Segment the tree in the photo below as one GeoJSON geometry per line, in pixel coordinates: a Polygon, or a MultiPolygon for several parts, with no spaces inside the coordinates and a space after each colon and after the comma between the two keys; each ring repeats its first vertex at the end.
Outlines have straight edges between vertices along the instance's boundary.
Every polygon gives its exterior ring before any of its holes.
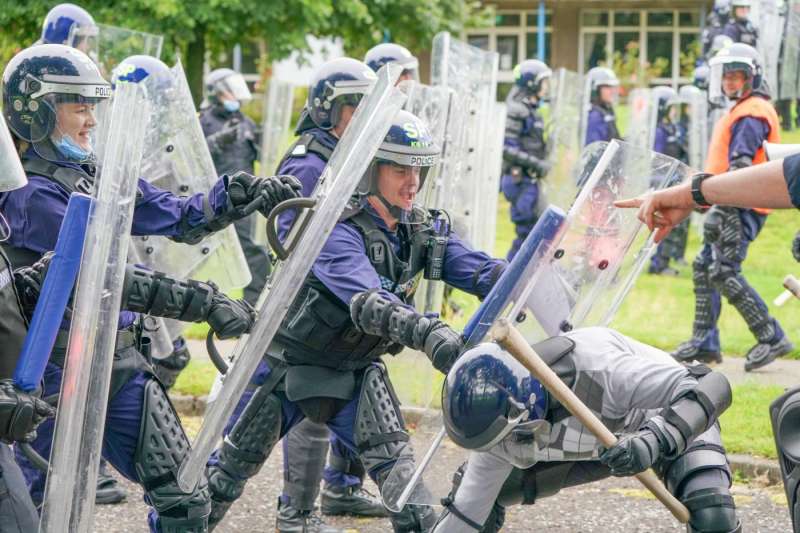
{"type": "MultiPolygon", "coordinates": [[[[166,43],[161,57],[171,63],[176,54],[182,57],[196,102],[202,93],[203,65],[207,54],[231,49],[235,44],[249,40],[260,40],[264,45],[263,65],[285,58],[294,51],[308,51],[306,35],[342,37],[347,51],[358,56],[388,33],[411,48],[427,48],[434,34],[445,29],[457,33],[466,25],[485,24],[487,11],[480,7],[479,2],[458,0],[230,0],[84,0],[79,2],[100,23],[164,35],[166,43]]],[[[51,7],[60,2],[50,0],[0,0],[0,58],[6,62],[17,51],[33,43],[39,36],[42,20],[51,7]]]]}

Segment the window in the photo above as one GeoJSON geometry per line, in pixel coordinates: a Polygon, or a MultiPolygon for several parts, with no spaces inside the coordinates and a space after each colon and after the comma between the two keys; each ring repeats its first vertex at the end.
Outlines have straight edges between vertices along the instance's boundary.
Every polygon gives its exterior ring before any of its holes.
{"type": "MultiPolygon", "coordinates": [[[[481,49],[496,51],[499,55],[499,73],[498,78],[500,82],[513,82],[513,68],[522,60],[539,58],[539,13],[537,9],[527,10],[499,10],[494,18],[495,26],[491,28],[484,28],[466,31],[464,38],[468,43],[481,49]]],[[[552,13],[548,10],[545,14],[544,41],[543,55],[545,62],[550,62],[551,56],[552,13]]]]}
{"type": "Polygon", "coordinates": [[[701,16],[701,10],[655,9],[592,9],[582,9],[580,18],[579,63],[584,72],[600,64],[609,64],[616,55],[624,58],[627,54],[638,54],[640,68],[652,69],[651,83],[677,85],[690,81],[692,63],[699,37],[701,16]]]}

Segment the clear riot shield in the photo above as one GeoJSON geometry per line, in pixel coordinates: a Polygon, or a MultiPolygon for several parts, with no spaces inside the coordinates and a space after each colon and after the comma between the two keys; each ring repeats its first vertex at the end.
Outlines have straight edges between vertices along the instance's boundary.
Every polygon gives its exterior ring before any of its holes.
{"type": "Polygon", "coordinates": [[[480,212],[484,222],[478,225],[481,230],[478,242],[484,243],[480,249],[492,255],[496,238],[497,205],[499,193],[500,181],[502,175],[503,149],[505,137],[506,107],[504,103],[493,102],[489,119],[483,142],[480,171],[483,178],[480,182],[482,186],[481,197],[486,205],[480,212]]]}
{"type": "Polygon", "coordinates": [[[800,61],[800,0],[787,0],[785,12],[786,23],[779,65],[778,95],[780,99],[795,99],[800,97],[800,90],[798,90],[798,81],[800,61]]]}
{"type": "MultiPolygon", "coordinates": [[[[0,192],[10,191],[24,186],[27,182],[27,177],[22,167],[17,148],[15,146],[12,138],[2,114],[0,114],[0,192]]],[[[2,239],[6,227],[0,228],[0,239],[2,239]]],[[[0,220],[0,224],[4,223],[0,220]]]]}
{"type": "MultiPolygon", "coordinates": [[[[496,209],[495,201],[487,201],[485,193],[492,188],[494,177],[481,173],[481,159],[491,151],[492,141],[486,133],[494,119],[498,65],[498,53],[487,52],[451,37],[449,33],[443,32],[434,36],[432,52],[432,84],[452,90],[451,111],[446,130],[449,145],[442,154],[441,174],[445,177],[444,186],[445,203],[439,206],[447,210],[453,219],[455,232],[478,249],[491,250],[495,228],[487,226],[486,222],[493,219],[489,212],[496,209]],[[486,242],[487,234],[492,236],[492,242],[486,242]]],[[[495,182],[491,199],[497,195],[499,183],[495,182]]]]}
{"type": "Polygon", "coordinates": [[[761,0],[752,3],[754,8],[751,18],[758,31],[757,48],[761,55],[763,62],[763,75],[772,97],[777,99],[779,88],[779,63],[785,27],[785,9],[784,0],[761,0]]]}
{"type": "Polygon", "coordinates": [[[147,55],[160,58],[163,42],[163,36],[139,31],[102,24],[98,24],[97,41],[95,45],[95,50],[91,51],[105,77],[109,77],[114,68],[126,58],[135,55],[147,55]]]}
{"type": "MultiPolygon", "coordinates": [[[[189,455],[179,469],[178,483],[187,492],[195,486],[211,453],[222,435],[223,429],[288,310],[289,304],[293,301],[324,244],[389,129],[391,121],[404,102],[405,97],[395,86],[403,68],[390,63],[378,72],[378,80],[371,93],[362,99],[344,135],[338,144],[322,174],[311,198],[302,200],[304,205],[311,206],[299,215],[283,246],[291,252],[276,267],[257,304],[259,318],[255,323],[250,334],[240,338],[233,352],[232,363],[226,373],[215,401],[210,405],[189,455]]],[[[282,210],[279,206],[271,213],[268,231],[274,231],[275,216],[282,210]]],[[[285,207],[297,206],[298,201],[290,201],[285,207]]],[[[277,235],[272,234],[269,241],[273,243],[277,235]]]]}
{"type": "Polygon", "coordinates": [[[652,90],[639,88],[631,91],[628,97],[629,119],[626,134],[626,141],[632,144],[649,150],[653,148],[655,140],[658,112],[656,103],[653,98],[652,90]]]}
{"type": "MultiPolygon", "coordinates": [[[[407,349],[398,355],[385,361],[392,374],[412,377],[414,378],[393,383],[395,391],[403,405],[428,410],[434,399],[434,393],[440,380],[437,376],[428,359],[423,353],[407,349]]],[[[403,108],[425,121],[434,140],[445,152],[450,146],[452,139],[447,131],[452,91],[446,87],[425,85],[408,79],[397,86],[408,96],[403,108]]],[[[422,279],[417,288],[415,298],[415,306],[422,313],[440,313],[443,305],[444,285],[443,281],[434,281],[422,279]]],[[[446,201],[444,194],[446,177],[441,173],[442,165],[441,159],[437,165],[429,169],[423,188],[419,195],[420,204],[434,208],[444,205],[446,201]]]]}
{"type": "Polygon", "coordinates": [[[580,134],[584,104],[584,82],[580,74],[561,68],[554,73],[551,85],[548,118],[546,123],[547,159],[551,166],[551,170],[542,182],[546,204],[554,205],[566,210],[570,207],[578,192],[577,174],[581,153],[582,138],[580,134]]]}
{"type": "Polygon", "coordinates": [[[123,282],[146,124],[149,113],[142,86],[132,85],[118,86],[114,95],[107,135],[100,135],[106,145],[100,167],[94,204],[90,212],[80,271],[75,292],[71,324],[52,451],[40,526],[41,532],[92,531],[97,474],[100,457],[123,282]]]}
{"type": "MultiPolygon", "coordinates": [[[[642,194],[654,183],[661,187],[670,182],[686,179],[692,173],[687,166],[669,157],[619,141],[611,141],[599,159],[594,160],[586,183],[565,218],[558,208],[550,207],[540,220],[548,227],[536,226],[529,237],[539,235],[537,250],[524,252],[529,256],[524,268],[514,268],[513,262],[507,270],[519,272],[516,281],[506,288],[502,277],[483,305],[494,309],[490,316],[475,320],[468,327],[468,346],[485,340],[491,323],[498,318],[510,318],[529,342],[534,343],[576,328],[608,324],[631,288],[654,247],[651,237],[632,211],[613,208],[613,201],[642,194]]],[[[384,484],[382,494],[384,503],[389,509],[398,510],[406,504],[438,505],[451,489],[451,479],[441,476],[426,476],[424,468],[440,454],[462,453],[466,460],[467,451],[459,449],[448,440],[440,425],[417,427],[412,439],[418,466],[409,461],[397,463],[384,484]],[[429,491],[414,490],[423,482],[429,491]]]]}
{"type": "MultiPolygon", "coordinates": [[[[262,175],[272,175],[276,172],[280,162],[290,145],[293,137],[291,121],[294,99],[295,85],[290,82],[271,77],[264,96],[260,169],[262,175]]],[[[267,245],[265,224],[255,216],[250,219],[254,222],[251,229],[254,242],[263,245],[267,245]]]]}
{"type": "Polygon", "coordinates": [[[680,94],[682,110],[682,119],[685,123],[686,132],[688,139],[688,162],[691,167],[698,170],[702,170],[705,164],[710,136],[708,117],[708,104],[707,93],[694,86],[681,87],[680,94]]]}
{"type": "MultiPolygon", "coordinates": [[[[161,188],[181,196],[208,192],[218,179],[198,118],[182,65],[179,61],[171,70],[171,78],[166,80],[149,77],[142,82],[146,88],[151,111],[151,119],[147,128],[145,154],[142,164],[142,174],[147,181],[161,188]]],[[[252,278],[233,225],[221,231],[209,236],[197,245],[177,243],[163,236],[134,237],[131,251],[137,255],[130,258],[142,265],[181,278],[213,279],[222,291],[245,287],[252,278]]],[[[172,340],[186,327],[180,322],[148,318],[146,322],[152,342],[152,355],[157,358],[164,357],[172,353],[172,340]]]]}

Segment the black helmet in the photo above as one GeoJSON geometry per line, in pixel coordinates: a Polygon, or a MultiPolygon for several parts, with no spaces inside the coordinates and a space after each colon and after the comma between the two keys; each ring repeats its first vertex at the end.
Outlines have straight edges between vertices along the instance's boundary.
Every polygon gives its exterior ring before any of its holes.
{"type": "Polygon", "coordinates": [[[362,96],[369,93],[377,79],[376,75],[366,64],[351,58],[338,58],[327,62],[317,68],[313,75],[309,87],[307,105],[309,118],[321,129],[330,130],[337,125],[341,117],[341,110],[343,106],[348,105],[357,106],[362,96]]]}
{"type": "Polygon", "coordinates": [[[357,189],[357,193],[360,197],[377,196],[393,216],[402,222],[409,222],[413,211],[392,204],[381,194],[378,183],[379,165],[386,164],[405,167],[420,167],[420,181],[418,191],[422,188],[429,169],[438,163],[441,149],[434,140],[426,124],[419,118],[406,110],[401,110],[395,116],[389,129],[375,156],[370,164],[357,189]]]}
{"type": "Polygon", "coordinates": [[[59,104],[73,103],[94,105],[108,100],[111,96],[111,86],[102,76],[96,64],[85,54],[77,49],[68,46],[55,44],[42,44],[25,49],[12,58],[4,70],[2,83],[3,97],[3,112],[10,129],[19,139],[33,144],[40,156],[49,159],[58,156],[53,153],[51,139],[57,129],[57,108],[59,104]],[[39,149],[46,149],[48,144],[50,149],[44,152],[39,149]]]}
{"type": "Polygon", "coordinates": [[[543,97],[541,93],[546,80],[549,80],[552,76],[552,70],[542,61],[531,59],[522,62],[515,67],[513,72],[515,85],[521,89],[525,94],[539,98],[543,97]]]}
{"type": "Polygon", "coordinates": [[[733,100],[737,100],[748,97],[752,92],[762,88],[763,74],[763,61],[759,52],[751,46],[743,43],[734,43],[719,51],[708,63],[711,71],[709,86],[710,99],[718,99],[723,95],[733,100]],[[746,80],[744,86],[733,96],[724,95],[722,87],[722,81],[725,74],[738,71],[745,72],[746,80]]]}

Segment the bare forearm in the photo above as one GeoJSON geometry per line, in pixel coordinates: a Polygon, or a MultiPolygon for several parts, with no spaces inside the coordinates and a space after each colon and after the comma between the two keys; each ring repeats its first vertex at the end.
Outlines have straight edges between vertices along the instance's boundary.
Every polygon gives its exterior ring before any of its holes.
{"type": "Polygon", "coordinates": [[[775,208],[794,208],[790,198],[783,170],[783,160],[779,160],[713,176],[703,181],[701,189],[703,195],[709,203],[714,204],[746,208],[756,207],[775,208]]]}

